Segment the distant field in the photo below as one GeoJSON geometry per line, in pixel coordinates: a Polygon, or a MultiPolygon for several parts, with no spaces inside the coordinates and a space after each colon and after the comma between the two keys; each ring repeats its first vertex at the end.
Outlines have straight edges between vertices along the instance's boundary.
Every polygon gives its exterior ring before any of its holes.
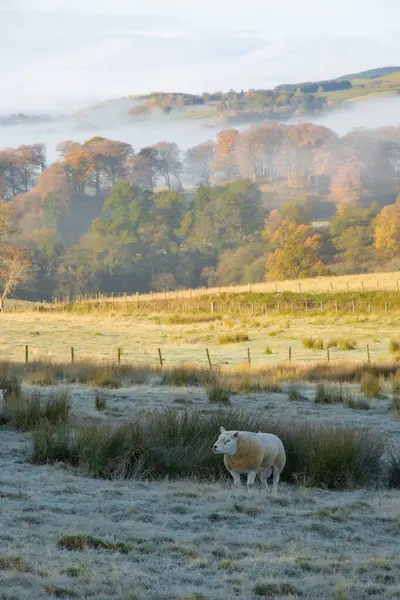
{"type": "MultiPolygon", "coordinates": [[[[186,298],[204,295],[204,294],[211,295],[223,293],[243,293],[250,290],[258,293],[285,292],[303,292],[322,293],[333,292],[362,291],[363,287],[365,291],[374,291],[378,290],[397,291],[397,281],[400,286],[400,272],[394,272],[390,273],[372,273],[352,275],[336,276],[331,276],[294,280],[289,280],[276,282],[265,282],[234,286],[221,286],[213,288],[205,288],[189,290],[180,290],[165,293],[167,298],[186,298]]],[[[162,293],[144,294],[139,295],[140,301],[151,300],[158,298],[164,298],[165,294],[161,292],[162,293]]]]}
{"type": "Polygon", "coordinates": [[[388,360],[390,356],[388,350],[390,340],[400,340],[400,314],[332,314],[326,315],[312,314],[299,316],[271,314],[258,316],[210,314],[200,318],[197,314],[181,315],[181,321],[173,314],[151,314],[140,316],[119,311],[115,314],[109,313],[82,315],[52,313],[5,313],[0,316],[0,360],[24,361],[25,357],[25,345],[29,345],[29,359],[48,358],[69,362],[73,346],[76,360],[88,359],[96,362],[117,360],[118,347],[122,353],[121,362],[130,362],[159,364],[158,349],[160,347],[167,366],[184,362],[207,366],[206,348],[208,348],[213,364],[228,368],[248,361],[248,350],[254,366],[270,365],[287,360],[290,346],[293,360],[311,362],[325,361],[327,356],[326,345],[333,340],[347,340],[355,348],[351,349],[341,349],[341,345],[330,349],[330,360],[365,361],[367,343],[373,360],[388,360]],[[323,340],[324,349],[311,350],[304,347],[303,339],[307,337],[323,340]],[[228,341],[237,334],[249,340],[237,343],[228,341]]]}

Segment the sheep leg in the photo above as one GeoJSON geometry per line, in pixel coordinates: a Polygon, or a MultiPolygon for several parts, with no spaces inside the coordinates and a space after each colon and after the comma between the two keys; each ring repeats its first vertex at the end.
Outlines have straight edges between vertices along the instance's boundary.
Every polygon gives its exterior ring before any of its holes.
{"type": "Polygon", "coordinates": [[[234,481],[234,485],[239,488],[241,484],[240,473],[231,470],[229,471],[234,481]]]}
{"type": "Polygon", "coordinates": [[[257,473],[256,471],[252,470],[248,472],[247,477],[247,487],[249,493],[251,488],[254,484],[257,473]]]}
{"type": "Polygon", "coordinates": [[[270,490],[268,484],[268,479],[272,471],[272,469],[270,468],[264,471],[260,471],[259,474],[260,480],[265,487],[268,494],[270,490]]]}
{"type": "Polygon", "coordinates": [[[275,496],[277,491],[278,484],[280,479],[280,473],[279,469],[275,464],[272,468],[273,472],[273,478],[272,495],[275,496]]]}

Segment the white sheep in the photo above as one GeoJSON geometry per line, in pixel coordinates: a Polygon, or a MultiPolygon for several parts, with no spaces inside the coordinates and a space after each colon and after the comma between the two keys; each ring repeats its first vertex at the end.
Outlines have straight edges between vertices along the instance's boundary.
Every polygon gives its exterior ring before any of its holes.
{"type": "Polygon", "coordinates": [[[224,464],[232,476],[236,486],[240,486],[240,474],[247,474],[247,483],[248,491],[254,484],[257,473],[269,492],[268,482],[267,481],[272,471],[273,477],[272,495],[276,494],[281,473],[286,463],[286,455],[282,440],[273,434],[260,432],[236,431],[227,431],[221,426],[220,435],[213,447],[214,453],[224,454],[224,464]]]}

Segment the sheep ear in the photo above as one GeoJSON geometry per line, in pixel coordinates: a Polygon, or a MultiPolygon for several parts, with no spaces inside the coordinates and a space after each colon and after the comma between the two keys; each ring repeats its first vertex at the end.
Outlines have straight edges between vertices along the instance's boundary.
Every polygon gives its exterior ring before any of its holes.
{"type": "Polygon", "coordinates": [[[222,425],[220,428],[220,433],[224,433],[226,431],[224,427],[222,425]]]}
{"type": "Polygon", "coordinates": [[[239,432],[237,431],[233,434],[233,438],[238,438],[239,432]]]}

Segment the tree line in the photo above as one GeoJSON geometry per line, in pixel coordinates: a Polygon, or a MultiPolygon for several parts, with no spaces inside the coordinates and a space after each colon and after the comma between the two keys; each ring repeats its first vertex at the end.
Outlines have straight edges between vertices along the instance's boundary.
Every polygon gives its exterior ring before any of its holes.
{"type": "Polygon", "coordinates": [[[142,292],[187,287],[313,276],[324,273],[345,273],[400,267],[398,254],[400,246],[400,127],[390,127],[373,130],[357,130],[340,137],[326,127],[304,123],[295,126],[268,121],[241,132],[231,128],[220,131],[215,141],[206,141],[183,152],[175,143],[164,141],[135,151],[130,144],[96,136],[82,143],[66,141],[58,145],[59,160],[47,166],[45,146],[38,144],[0,151],[0,206],[1,224],[0,294],[7,295],[17,287],[17,294],[28,299],[41,299],[97,292],[142,292]]]}

